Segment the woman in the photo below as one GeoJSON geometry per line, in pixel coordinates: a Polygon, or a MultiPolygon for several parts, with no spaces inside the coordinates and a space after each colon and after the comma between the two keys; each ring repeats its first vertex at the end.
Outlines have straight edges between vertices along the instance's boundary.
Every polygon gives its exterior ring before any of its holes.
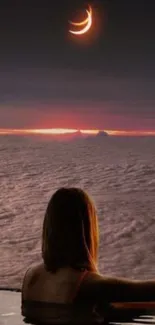
{"type": "Polygon", "coordinates": [[[125,279],[105,277],[100,275],[97,269],[98,245],[98,225],[96,212],[94,204],[89,197],[83,190],[75,188],[60,188],[52,197],[48,205],[45,216],[43,225],[42,242],[42,251],[43,263],[27,270],[23,281],[22,294],[22,314],[25,318],[26,322],[47,324],[58,323],[93,323],[102,322],[111,303],[130,301],[155,301],[155,281],[132,281],[125,279]]]}

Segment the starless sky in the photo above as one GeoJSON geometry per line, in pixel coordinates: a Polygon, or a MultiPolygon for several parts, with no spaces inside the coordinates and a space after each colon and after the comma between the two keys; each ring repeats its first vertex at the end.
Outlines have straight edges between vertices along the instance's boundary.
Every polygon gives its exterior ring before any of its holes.
{"type": "Polygon", "coordinates": [[[144,130],[151,131],[155,129],[155,2],[151,0],[117,0],[83,1],[79,0],[35,1],[23,0],[5,1],[1,0],[0,5],[0,128],[64,128],[128,130],[144,130]],[[92,7],[94,15],[93,26],[88,34],[78,39],[68,33],[69,25],[68,20],[76,20],[85,18],[85,11],[89,3],[92,7]]]}

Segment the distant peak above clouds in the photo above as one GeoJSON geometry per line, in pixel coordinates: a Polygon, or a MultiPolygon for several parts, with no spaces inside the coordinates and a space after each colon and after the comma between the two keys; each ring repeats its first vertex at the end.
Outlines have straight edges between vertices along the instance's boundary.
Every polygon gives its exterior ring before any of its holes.
{"type": "Polygon", "coordinates": [[[97,137],[102,137],[109,136],[109,134],[105,131],[99,131],[96,136],[97,137]]]}

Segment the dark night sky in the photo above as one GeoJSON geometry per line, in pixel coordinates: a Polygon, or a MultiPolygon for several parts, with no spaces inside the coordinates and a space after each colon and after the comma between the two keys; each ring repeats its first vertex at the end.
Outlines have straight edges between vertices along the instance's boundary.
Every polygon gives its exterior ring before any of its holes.
{"type": "Polygon", "coordinates": [[[155,130],[155,4],[153,0],[91,1],[44,1],[6,1],[1,0],[0,5],[0,128],[25,128],[32,127],[42,128],[49,127],[117,129],[155,130]],[[72,20],[81,16],[88,4],[92,4],[94,15],[94,24],[92,30],[82,38],[69,37],[68,30],[68,20],[72,20]]]}

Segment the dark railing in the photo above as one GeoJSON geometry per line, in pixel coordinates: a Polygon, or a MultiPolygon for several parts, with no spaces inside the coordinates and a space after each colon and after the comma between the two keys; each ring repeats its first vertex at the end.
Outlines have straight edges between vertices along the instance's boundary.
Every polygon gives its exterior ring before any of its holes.
{"type": "MultiPolygon", "coordinates": [[[[112,307],[110,313],[105,320],[105,325],[109,324],[110,325],[117,325],[115,324],[124,325],[136,325],[134,324],[141,325],[155,325],[155,302],[134,302],[123,303],[119,302],[121,303],[116,303],[112,304],[112,307]]],[[[9,316],[8,314],[9,319],[8,319],[3,323],[2,321],[2,324],[12,324],[17,325],[14,321],[14,316],[9,316]]],[[[17,288],[7,288],[1,287],[0,290],[16,292],[21,292],[21,290],[17,288]]],[[[18,324],[23,325],[25,324],[23,320],[22,322],[21,315],[16,315],[16,319],[18,319],[18,324]]],[[[2,319],[3,321],[5,317],[5,315],[0,315],[0,324],[2,319]]],[[[6,313],[6,318],[7,318],[7,314],[6,313]]]]}
{"type": "Polygon", "coordinates": [[[128,324],[132,325],[136,324],[140,325],[149,324],[153,324],[155,325],[155,302],[129,302],[127,303],[116,303],[112,306],[114,307],[111,315],[110,316],[109,324],[128,324]]]}

